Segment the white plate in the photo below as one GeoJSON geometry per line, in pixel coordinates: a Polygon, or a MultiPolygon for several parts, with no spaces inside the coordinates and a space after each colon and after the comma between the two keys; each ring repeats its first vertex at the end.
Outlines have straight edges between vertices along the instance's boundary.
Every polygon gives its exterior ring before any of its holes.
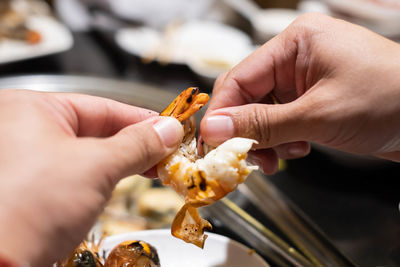
{"type": "Polygon", "coordinates": [[[194,54],[190,57],[187,58],[187,64],[191,70],[195,72],[202,80],[212,85],[218,77],[220,75],[225,72],[227,72],[253,52],[255,51],[256,47],[252,46],[238,48],[232,47],[227,46],[224,51],[209,51],[205,53],[200,53],[194,54]]]}
{"type": "Polygon", "coordinates": [[[252,42],[249,36],[245,33],[237,29],[221,23],[210,21],[190,21],[179,26],[175,26],[175,29],[164,35],[160,32],[148,27],[127,28],[119,30],[115,36],[115,41],[121,48],[127,52],[140,57],[148,57],[149,55],[160,54],[166,55],[166,63],[183,64],[187,64],[194,55],[213,55],[222,53],[225,54],[231,51],[235,53],[242,51],[248,52],[250,47],[252,47],[252,42]]]}
{"type": "Polygon", "coordinates": [[[203,250],[191,244],[185,242],[172,236],[169,229],[163,229],[161,230],[152,230],[142,231],[108,237],[104,241],[100,251],[104,249],[107,253],[116,245],[123,241],[130,240],[142,240],[155,247],[158,253],[162,267],[241,267],[247,266],[256,267],[268,267],[269,265],[257,254],[250,249],[239,243],[223,236],[207,232],[208,236],[203,250]]]}
{"type": "Polygon", "coordinates": [[[7,39],[0,41],[0,64],[18,61],[43,56],[65,51],[71,48],[73,44],[73,37],[68,29],[54,18],[47,16],[32,16],[27,19],[27,27],[40,33],[41,37],[40,43],[32,45],[21,41],[7,40],[7,39]]]}
{"type": "Polygon", "coordinates": [[[354,0],[350,1],[346,0],[325,0],[326,4],[335,12],[339,12],[339,19],[341,14],[344,14],[343,18],[357,24],[359,24],[377,33],[390,38],[392,37],[396,39],[400,36],[400,6],[399,1],[387,1],[365,0],[354,0]]]}
{"type": "Polygon", "coordinates": [[[267,41],[282,32],[286,28],[295,20],[301,15],[301,11],[285,8],[271,8],[267,9],[263,9],[254,16],[253,20],[253,24],[256,30],[256,34],[259,39],[263,41],[267,41]]]}

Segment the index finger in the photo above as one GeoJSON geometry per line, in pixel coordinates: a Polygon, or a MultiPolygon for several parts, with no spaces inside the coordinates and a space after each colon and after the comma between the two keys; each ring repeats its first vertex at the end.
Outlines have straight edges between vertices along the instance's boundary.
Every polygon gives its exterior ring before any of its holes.
{"type": "Polygon", "coordinates": [[[262,102],[268,94],[274,91],[277,95],[281,95],[283,99],[288,100],[287,95],[292,94],[296,87],[295,74],[297,50],[297,44],[293,31],[289,29],[272,39],[254,52],[244,60],[227,73],[219,77],[214,85],[213,96],[210,103],[208,113],[219,108],[243,105],[251,103],[255,103],[262,102]]]}
{"type": "Polygon", "coordinates": [[[154,111],[118,102],[110,99],[87,95],[64,93],[56,93],[55,95],[61,102],[68,111],[67,119],[70,126],[77,136],[107,137],[113,135],[122,129],[128,126],[144,120],[150,117],[158,115],[158,113],[154,111]]]}

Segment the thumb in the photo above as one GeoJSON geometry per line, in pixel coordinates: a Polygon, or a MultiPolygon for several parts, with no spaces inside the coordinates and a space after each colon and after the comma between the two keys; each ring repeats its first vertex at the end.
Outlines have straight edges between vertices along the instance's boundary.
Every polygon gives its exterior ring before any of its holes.
{"type": "Polygon", "coordinates": [[[149,119],[125,128],[112,137],[105,139],[101,146],[97,146],[102,150],[101,157],[107,170],[108,176],[116,182],[118,179],[134,174],[139,174],[144,172],[152,167],[177,149],[183,138],[183,128],[180,122],[174,118],[170,117],[154,117],[149,119]]]}
{"type": "Polygon", "coordinates": [[[211,112],[201,121],[201,134],[207,144],[216,146],[228,139],[235,137],[244,137],[257,140],[259,143],[255,148],[269,148],[280,144],[298,141],[311,141],[313,132],[312,127],[307,127],[307,111],[296,103],[291,101],[291,103],[270,105],[264,104],[251,104],[240,106],[219,109],[211,112]]]}

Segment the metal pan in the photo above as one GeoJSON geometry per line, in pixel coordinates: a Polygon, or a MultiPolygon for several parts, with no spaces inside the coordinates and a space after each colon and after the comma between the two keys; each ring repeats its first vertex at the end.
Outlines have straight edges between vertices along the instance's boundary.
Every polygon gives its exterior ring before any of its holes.
{"type": "Polygon", "coordinates": [[[25,89],[48,92],[67,92],[88,94],[103,97],[110,98],[122,102],[159,111],[174,99],[176,95],[170,91],[160,89],[155,86],[132,82],[126,82],[115,80],[102,78],[82,76],[56,75],[30,75],[26,76],[18,76],[3,78],[0,79],[0,89],[25,89]]]}

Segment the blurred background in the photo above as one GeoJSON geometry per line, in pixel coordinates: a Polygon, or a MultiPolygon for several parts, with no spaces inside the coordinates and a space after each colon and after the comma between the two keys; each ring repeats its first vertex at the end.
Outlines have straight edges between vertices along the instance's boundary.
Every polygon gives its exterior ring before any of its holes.
{"type": "Polygon", "coordinates": [[[172,0],[168,1],[146,0],[50,0],[46,1],[30,0],[2,0],[0,8],[1,24],[0,38],[4,39],[0,46],[1,75],[36,73],[84,74],[148,82],[152,81],[168,88],[181,89],[194,84],[199,86],[205,91],[211,91],[214,79],[221,73],[228,70],[264,42],[279,33],[298,16],[307,12],[319,12],[343,18],[362,25],[395,40],[400,38],[400,8],[397,0],[327,0],[323,1],[309,0],[302,1],[290,0],[281,1],[263,0],[172,0]],[[10,42],[7,35],[15,40],[23,38],[23,27],[37,31],[39,39],[32,46],[19,42],[10,42]],[[23,59],[38,57],[42,58],[18,63],[23,59]],[[9,34],[14,28],[19,28],[19,34],[9,34]],[[9,9],[15,10],[14,14],[10,15],[9,9]]]}
{"type": "MultiPolygon", "coordinates": [[[[105,96],[129,103],[152,108],[160,111],[181,91],[190,86],[198,86],[202,91],[211,92],[213,84],[218,75],[230,69],[265,42],[279,33],[301,14],[309,12],[319,12],[347,20],[364,26],[397,42],[400,40],[400,0],[280,0],[46,0],[0,0],[0,88],[22,88],[50,91],[71,91],[105,96]]],[[[298,247],[301,254],[311,262],[311,266],[400,266],[400,214],[399,210],[400,192],[398,185],[399,164],[351,155],[314,145],[311,155],[303,159],[282,162],[280,170],[277,174],[269,177],[257,174],[266,190],[258,194],[252,189],[252,184],[245,185],[238,195],[231,196],[231,200],[291,245],[298,247]]],[[[171,191],[160,186],[157,181],[151,181],[135,176],[125,180],[119,185],[110,204],[96,226],[98,231],[112,234],[136,230],[168,227],[182,200],[171,191]]],[[[265,243],[262,238],[281,244],[272,236],[253,236],[242,229],[255,226],[245,220],[236,227],[225,220],[239,215],[223,214],[222,210],[233,208],[225,203],[205,211],[215,226],[214,231],[228,236],[256,249],[266,260],[277,266],[303,266],[287,259],[288,255],[265,243]]]]}

